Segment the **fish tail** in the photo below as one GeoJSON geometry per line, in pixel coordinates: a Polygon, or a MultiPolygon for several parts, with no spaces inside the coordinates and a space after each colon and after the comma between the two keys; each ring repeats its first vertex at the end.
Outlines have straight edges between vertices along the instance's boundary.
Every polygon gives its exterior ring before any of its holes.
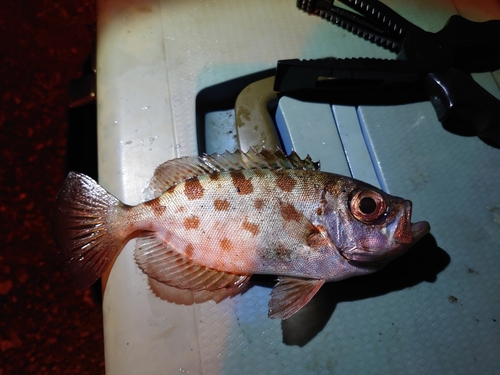
{"type": "Polygon", "coordinates": [[[125,246],[129,233],[127,220],[123,220],[127,206],[110,194],[95,181],[86,175],[74,172],[70,172],[56,200],[52,216],[52,223],[53,237],[59,252],[66,264],[67,269],[78,287],[82,289],[89,287],[100,277],[120,250],[125,246]]]}

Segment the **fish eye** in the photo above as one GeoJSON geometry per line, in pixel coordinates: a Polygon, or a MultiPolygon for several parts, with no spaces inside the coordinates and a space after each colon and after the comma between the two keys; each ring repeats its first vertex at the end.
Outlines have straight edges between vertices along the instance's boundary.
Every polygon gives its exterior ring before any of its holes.
{"type": "Polygon", "coordinates": [[[370,190],[358,190],[353,193],[350,199],[349,206],[350,204],[350,210],[354,217],[361,222],[368,223],[372,222],[384,214],[386,210],[386,203],[383,197],[377,192],[370,190]]]}
{"type": "Polygon", "coordinates": [[[376,210],[377,204],[373,198],[369,197],[365,197],[360,200],[359,204],[359,208],[362,213],[367,215],[371,214],[376,210]]]}

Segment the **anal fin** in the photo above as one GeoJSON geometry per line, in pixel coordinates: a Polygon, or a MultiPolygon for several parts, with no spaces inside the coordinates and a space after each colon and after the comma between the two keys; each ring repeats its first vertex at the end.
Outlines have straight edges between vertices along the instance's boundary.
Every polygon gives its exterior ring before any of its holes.
{"type": "Polygon", "coordinates": [[[307,304],[325,282],[323,279],[301,279],[289,277],[280,277],[277,284],[276,284],[271,293],[271,298],[269,302],[269,307],[268,316],[271,318],[287,319],[307,304]]]}
{"type": "Polygon", "coordinates": [[[190,305],[211,301],[218,303],[225,299],[234,297],[238,294],[242,294],[247,289],[248,283],[243,286],[236,286],[236,287],[220,289],[215,291],[204,290],[194,291],[176,288],[160,282],[152,278],[148,278],[148,282],[150,289],[154,295],[163,300],[180,305],[190,305]]]}
{"type": "Polygon", "coordinates": [[[186,258],[166,243],[155,233],[151,232],[137,239],[136,248],[134,252],[134,257],[141,270],[150,277],[162,283],[176,288],[197,291],[205,290],[210,291],[216,291],[222,289],[242,288],[248,281],[251,275],[244,275],[228,273],[216,270],[197,264],[193,261],[186,258]]]}

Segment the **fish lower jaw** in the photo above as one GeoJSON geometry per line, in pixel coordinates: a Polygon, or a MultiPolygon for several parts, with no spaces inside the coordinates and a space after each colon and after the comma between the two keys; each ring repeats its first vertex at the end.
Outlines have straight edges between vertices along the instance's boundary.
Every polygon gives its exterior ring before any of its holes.
{"type": "Polygon", "coordinates": [[[376,264],[382,262],[377,257],[369,255],[370,254],[349,254],[345,252],[339,252],[340,254],[345,260],[354,265],[360,266],[365,265],[376,264]]]}
{"type": "Polygon", "coordinates": [[[349,254],[341,253],[343,258],[347,260],[351,264],[360,267],[368,268],[381,266],[400,256],[405,253],[409,246],[406,246],[397,251],[387,252],[383,254],[359,253],[353,254],[349,254]]]}
{"type": "Polygon", "coordinates": [[[411,230],[413,237],[413,239],[412,243],[414,243],[418,241],[419,240],[430,231],[430,224],[426,221],[422,221],[415,223],[411,223],[411,230]]]}
{"type": "Polygon", "coordinates": [[[350,263],[354,265],[361,266],[368,266],[375,265],[383,263],[387,263],[388,259],[382,259],[374,257],[366,256],[353,256],[344,258],[350,263]]]}

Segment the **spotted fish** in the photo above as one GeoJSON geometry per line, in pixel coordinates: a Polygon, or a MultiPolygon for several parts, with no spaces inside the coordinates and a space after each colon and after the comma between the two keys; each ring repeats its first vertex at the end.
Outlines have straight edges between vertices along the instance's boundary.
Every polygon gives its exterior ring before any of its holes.
{"type": "Polygon", "coordinates": [[[261,152],[251,151],[178,158],[167,162],[158,167],[148,188],[155,198],[136,206],[126,205],[111,195],[88,176],[71,171],[57,198],[53,215],[53,233],[58,249],[78,287],[86,288],[99,278],[116,255],[131,238],[138,237],[134,254],[135,260],[142,271],[156,281],[180,289],[216,292],[225,290],[232,293],[247,283],[252,274],[270,274],[278,276],[278,281],[271,293],[269,317],[287,319],[308,302],[326,281],[336,281],[373,272],[383,267],[387,262],[403,253],[430,230],[427,222],[411,223],[412,202],[388,194],[374,187],[352,178],[324,172],[310,158],[300,159],[295,152],[287,156],[281,151],[272,152],[265,149],[261,152]]]}

